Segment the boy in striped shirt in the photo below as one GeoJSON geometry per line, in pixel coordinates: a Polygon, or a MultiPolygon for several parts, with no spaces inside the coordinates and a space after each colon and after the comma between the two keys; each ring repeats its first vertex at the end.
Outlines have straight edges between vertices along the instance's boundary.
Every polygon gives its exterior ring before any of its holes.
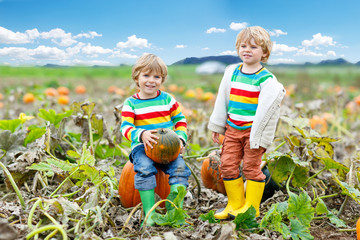
{"type": "MultiPolygon", "coordinates": [[[[152,143],[155,143],[158,138],[155,134],[158,128],[168,128],[174,130],[179,137],[182,153],[187,140],[187,123],[185,118],[177,101],[169,94],[159,90],[166,79],[167,75],[167,66],[160,58],[152,54],[145,54],[138,59],[132,70],[132,77],[141,91],[125,100],[122,111],[122,117],[121,132],[131,143],[130,161],[134,164],[135,178],[135,189],[139,190],[141,200],[143,204],[145,216],[155,203],[155,195],[154,190],[156,186],[156,180],[155,175],[157,172],[156,166],[169,175],[169,181],[171,192],[177,192],[179,186],[186,188],[188,185],[188,179],[191,174],[190,170],[186,165],[180,153],[178,158],[166,165],[156,163],[145,155],[145,148],[152,148],[152,143]]],[[[147,221],[147,225],[153,226],[154,222],[151,218],[153,211],[147,221]]]]}
{"type": "Polygon", "coordinates": [[[270,56],[272,45],[270,37],[267,31],[261,27],[256,26],[243,29],[238,35],[236,41],[237,52],[243,64],[235,64],[227,67],[220,85],[213,112],[207,127],[212,131],[212,138],[215,143],[219,143],[219,134],[225,134],[221,155],[221,169],[228,200],[226,208],[222,211],[218,211],[214,217],[218,219],[225,219],[244,212],[253,205],[256,210],[256,216],[259,216],[259,209],[265,185],[265,176],[262,172],[260,166],[262,156],[273,141],[277,124],[280,114],[280,104],[285,94],[285,90],[272,73],[262,66],[261,62],[266,62],[270,56]],[[241,161],[243,161],[243,174],[247,180],[246,197],[244,190],[244,181],[239,169],[241,161]]]}

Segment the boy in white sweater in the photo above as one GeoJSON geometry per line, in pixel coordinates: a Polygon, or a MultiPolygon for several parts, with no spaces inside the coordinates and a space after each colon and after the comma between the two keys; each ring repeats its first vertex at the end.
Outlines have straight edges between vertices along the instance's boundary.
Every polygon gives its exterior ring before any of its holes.
{"type": "Polygon", "coordinates": [[[213,112],[207,127],[212,131],[212,138],[215,143],[219,143],[219,134],[225,134],[221,155],[221,169],[228,200],[226,208],[222,211],[215,214],[216,219],[225,219],[244,212],[253,205],[256,210],[256,216],[259,216],[259,208],[265,185],[265,176],[262,172],[260,166],[262,156],[273,141],[277,124],[280,114],[280,104],[285,94],[285,90],[272,73],[262,66],[261,62],[267,62],[271,52],[272,44],[270,37],[267,31],[261,27],[256,26],[243,29],[238,35],[236,41],[237,52],[243,63],[228,66],[225,72],[219,88],[213,112]],[[247,181],[246,194],[245,198],[243,178],[239,169],[241,161],[243,161],[243,173],[247,181]]]}

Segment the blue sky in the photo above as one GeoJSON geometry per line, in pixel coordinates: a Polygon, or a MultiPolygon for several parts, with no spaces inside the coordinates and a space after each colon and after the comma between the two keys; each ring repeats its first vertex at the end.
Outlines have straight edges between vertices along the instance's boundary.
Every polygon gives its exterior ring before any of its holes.
{"type": "Polygon", "coordinates": [[[0,0],[0,65],[41,65],[49,63],[65,65],[106,65],[133,64],[139,56],[146,52],[153,53],[161,57],[168,65],[187,57],[198,57],[231,54],[235,56],[235,38],[239,31],[246,26],[261,26],[270,32],[274,45],[269,64],[282,63],[290,63],[319,62],[325,59],[343,58],[352,63],[360,62],[360,32],[358,28],[360,21],[360,0],[337,1],[309,0],[296,1],[286,0],[271,1],[213,0],[130,0],[126,1],[120,0],[0,0]]]}

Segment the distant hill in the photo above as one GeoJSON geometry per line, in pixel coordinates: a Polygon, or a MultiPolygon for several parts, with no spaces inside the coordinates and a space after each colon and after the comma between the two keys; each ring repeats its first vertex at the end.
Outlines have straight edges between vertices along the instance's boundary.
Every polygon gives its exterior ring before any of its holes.
{"type": "Polygon", "coordinates": [[[201,64],[208,61],[216,61],[221,62],[227,65],[241,62],[241,60],[238,56],[228,55],[224,55],[220,56],[211,56],[196,58],[197,57],[192,57],[186,58],[182,60],[176,62],[171,65],[191,64],[201,64]]]}
{"type": "MultiPolygon", "coordinates": [[[[221,62],[227,65],[241,62],[241,60],[239,57],[231,55],[225,55],[221,56],[210,56],[197,58],[195,57],[191,57],[183,59],[172,64],[172,65],[189,64],[201,64],[208,61],[216,61],[221,62]]],[[[276,66],[308,66],[312,66],[310,65],[317,66],[338,65],[360,65],[360,61],[355,64],[349,62],[342,58],[337,58],[339,59],[328,60],[324,60],[318,63],[314,63],[306,62],[303,64],[289,64],[283,63],[275,64],[271,64],[269,65],[276,66]]]]}
{"type": "Polygon", "coordinates": [[[318,65],[351,65],[353,64],[349,62],[342,58],[337,58],[339,59],[329,60],[324,60],[317,64],[318,65]]]}

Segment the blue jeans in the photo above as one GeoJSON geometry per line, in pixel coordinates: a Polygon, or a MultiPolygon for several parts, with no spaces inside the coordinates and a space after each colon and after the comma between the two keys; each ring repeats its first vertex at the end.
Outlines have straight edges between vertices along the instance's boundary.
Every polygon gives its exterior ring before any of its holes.
{"type": "Polygon", "coordinates": [[[130,157],[129,155],[130,160],[134,165],[134,171],[136,172],[135,179],[135,189],[142,191],[154,189],[156,186],[156,180],[155,175],[157,172],[156,166],[160,169],[165,173],[169,175],[169,185],[180,184],[188,186],[188,179],[191,174],[190,169],[186,165],[181,155],[178,156],[178,158],[168,164],[160,164],[155,162],[148,157],[147,157],[145,153],[144,144],[140,145],[135,147],[131,152],[130,157]]]}

